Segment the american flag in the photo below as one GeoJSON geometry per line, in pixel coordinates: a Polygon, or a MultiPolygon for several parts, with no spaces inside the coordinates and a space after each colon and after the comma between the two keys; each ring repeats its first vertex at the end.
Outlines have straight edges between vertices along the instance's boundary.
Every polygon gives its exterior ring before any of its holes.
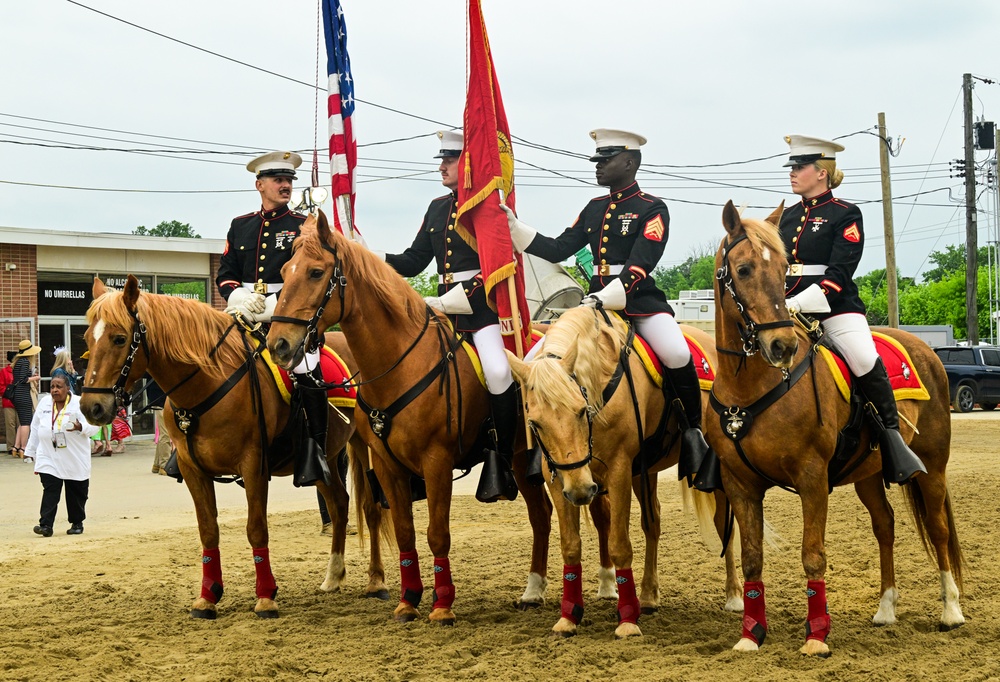
{"type": "Polygon", "coordinates": [[[347,48],[346,26],[340,0],[323,0],[322,6],[327,58],[328,86],[328,115],[329,149],[332,179],[332,192],[335,204],[334,219],[335,227],[342,232],[353,232],[356,186],[355,171],[357,164],[357,144],[353,129],[352,117],[355,107],[353,78],[347,48]]]}

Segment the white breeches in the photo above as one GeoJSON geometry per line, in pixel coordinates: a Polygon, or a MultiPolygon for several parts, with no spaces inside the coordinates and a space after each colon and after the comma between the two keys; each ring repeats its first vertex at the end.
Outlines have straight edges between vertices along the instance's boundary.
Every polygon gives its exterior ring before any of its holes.
{"type": "Polygon", "coordinates": [[[877,351],[865,316],[858,313],[845,313],[828,318],[822,322],[823,331],[833,347],[841,354],[854,376],[861,376],[871,371],[878,359],[877,351]]]}
{"type": "Polygon", "coordinates": [[[494,395],[500,395],[509,388],[513,381],[509,362],[505,353],[505,349],[499,325],[491,325],[472,333],[473,342],[478,351],[489,392],[494,395]]]}
{"type": "Polygon", "coordinates": [[[320,363],[320,352],[318,348],[315,352],[305,354],[302,361],[292,370],[294,374],[307,374],[320,363]]]}
{"type": "Polygon", "coordinates": [[[632,318],[637,333],[646,340],[662,363],[669,369],[678,369],[687,365],[691,360],[691,354],[685,338],[678,324],[673,316],[665,313],[661,313],[646,317],[636,317],[632,318]]]}

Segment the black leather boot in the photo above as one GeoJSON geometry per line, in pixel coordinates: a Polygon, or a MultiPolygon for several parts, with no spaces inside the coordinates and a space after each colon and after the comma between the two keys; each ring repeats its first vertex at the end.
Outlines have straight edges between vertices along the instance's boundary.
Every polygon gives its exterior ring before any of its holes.
{"type": "Polygon", "coordinates": [[[489,394],[495,435],[496,450],[487,450],[476,497],[480,502],[494,502],[500,500],[515,500],[518,493],[517,485],[512,470],[514,440],[518,426],[516,383],[512,383],[504,393],[497,395],[489,394]]]}
{"type": "MultiPolygon", "coordinates": [[[[681,448],[678,473],[679,480],[687,479],[689,486],[693,484],[695,477],[699,474],[707,454],[716,457],[705,440],[701,428],[702,407],[700,383],[692,359],[684,367],[676,369],[664,368],[665,409],[670,409],[671,405],[679,408],[679,422],[684,430],[681,436],[681,448]]],[[[701,482],[704,486],[717,484],[721,489],[721,480],[711,481],[706,479],[701,482]]],[[[709,473],[712,467],[708,467],[705,474],[709,473]]],[[[713,470],[718,471],[717,465],[713,470]]]]}
{"type": "Polygon", "coordinates": [[[307,374],[295,374],[301,402],[305,411],[307,422],[307,437],[296,453],[293,477],[293,486],[298,487],[311,486],[322,479],[329,486],[333,480],[326,459],[325,450],[329,413],[326,391],[318,388],[317,379],[322,383],[321,370],[317,366],[313,371],[307,374]]]}
{"type": "Polygon", "coordinates": [[[898,411],[894,396],[883,361],[880,357],[871,371],[864,375],[857,377],[858,385],[867,400],[872,423],[878,435],[881,454],[884,484],[888,488],[890,483],[905,484],[918,472],[927,473],[927,470],[919,458],[906,444],[899,432],[898,411]]]}

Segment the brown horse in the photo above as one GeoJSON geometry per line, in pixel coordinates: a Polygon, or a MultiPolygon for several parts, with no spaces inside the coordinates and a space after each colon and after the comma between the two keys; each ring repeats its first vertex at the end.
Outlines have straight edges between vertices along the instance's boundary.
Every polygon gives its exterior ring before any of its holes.
{"type": "MultiPolygon", "coordinates": [[[[487,394],[467,353],[455,347],[455,337],[444,317],[433,312],[403,278],[374,253],[330,230],[322,212],[317,221],[310,216],[295,244],[292,258],[283,269],[284,284],[267,343],[275,361],[288,368],[298,362],[315,329],[340,324],[361,370],[359,395],[373,408],[365,413],[360,401],[356,412],[359,431],[374,453],[372,465],[389,501],[400,556],[401,598],[393,616],[400,622],[416,619],[423,589],[415,544],[410,481],[414,475],[425,480],[429,518],[427,540],[434,556],[435,600],[429,617],[434,623],[454,623],[454,593],[449,562],[452,473],[476,440],[489,408],[487,394]],[[433,372],[437,373],[423,392],[411,390],[433,372]],[[301,323],[278,320],[292,317],[301,323]]],[[[544,600],[552,506],[543,488],[526,484],[523,435],[515,448],[514,471],[527,507],[533,534],[531,565],[527,587],[518,604],[522,607],[539,606],[544,600]]],[[[599,597],[614,594],[613,574],[607,548],[608,506],[604,501],[591,507],[599,534],[602,568],[599,597]]]]}
{"type": "MultiPolygon", "coordinates": [[[[893,559],[894,517],[882,483],[880,453],[867,425],[860,433],[860,444],[831,467],[840,432],[849,418],[850,405],[840,397],[834,374],[822,366],[809,368],[816,348],[803,331],[792,324],[783,299],[787,258],[777,230],[781,206],[766,221],[742,219],[730,201],[723,211],[724,238],[716,256],[716,336],[720,365],[713,390],[713,405],[721,418],[706,418],[706,432],[721,461],[722,480],[741,530],[745,612],[742,636],[735,650],[756,650],[766,634],[763,582],[762,503],[766,490],[777,484],[800,494],[803,513],[802,561],[807,580],[808,611],[804,655],[828,655],[829,620],[825,595],[825,533],[830,485],[851,484],[869,512],[880,551],[881,577],[880,605],[873,619],[876,625],[894,624],[897,599],[893,559]]],[[[933,546],[939,566],[943,612],[939,627],[949,630],[965,622],[959,602],[962,560],[945,473],[949,458],[951,429],[948,383],[942,364],[924,341],[897,329],[879,330],[897,340],[909,352],[913,370],[925,384],[930,400],[903,399],[898,404],[903,435],[929,472],[917,476],[902,489],[925,549],[933,546]]]]}
{"type": "MultiPolygon", "coordinates": [[[[581,544],[578,507],[592,503],[599,489],[605,490],[610,501],[611,523],[609,545],[617,581],[619,624],[614,634],[619,638],[642,635],[637,623],[640,613],[653,613],[659,606],[657,560],[660,520],[656,473],[677,464],[680,451],[680,431],[674,417],[658,432],[664,408],[664,392],[646,371],[638,354],[632,350],[629,329],[620,318],[582,307],[567,311],[550,327],[534,360],[527,363],[509,354],[513,374],[522,387],[529,423],[544,454],[544,470],[559,519],[564,568],[562,615],[552,629],[555,635],[574,636],[583,614],[583,601],[579,586],[581,544]],[[636,595],[632,566],[633,553],[629,533],[632,490],[641,501],[643,530],[646,538],[646,554],[640,596],[636,595]],[[648,477],[633,476],[633,461],[644,444],[658,454],[669,448],[650,468],[648,477]]],[[[742,610],[741,591],[731,547],[726,548],[727,608],[742,610]]],[[[704,348],[711,362],[716,362],[712,337],[688,326],[684,330],[704,348]]],[[[694,493],[698,514],[711,516],[711,498],[702,493],[694,493]]],[[[723,537],[724,504],[717,504],[717,532],[723,537]]],[[[703,401],[707,410],[708,394],[703,390],[703,401]]],[[[716,493],[718,502],[725,502],[722,493],[716,493]]]]}
{"type": "MultiPolygon", "coordinates": [[[[263,462],[259,418],[264,422],[269,439],[282,433],[290,414],[271,373],[262,360],[248,361],[247,340],[232,318],[198,301],[140,292],[137,280],[130,275],[123,291],[108,289],[96,278],[85,337],[90,351],[80,408],[92,424],[108,424],[140,376],[147,372],[169,395],[163,418],[177,451],[180,470],[194,501],[203,551],[203,577],[201,595],[193,602],[192,617],[215,619],[217,603],[223,589],[219,552],[219,535],[214,479],[228,474],[241,476],[248,503],[247,536],[253,550],[257,578],[255,614],[262,617],[277,617],[276,588],[269,561],[266,507],[269,476],[292,474],[291,453],[276,452],[278,468],[270,471],[263,462]],[[231,378],[235,381],[227,391],[219,388],[231,378]],[[192,422],[187,435],[178,423],[192,422]],[[206,403],[221,395],[217,403],[206,403]]],[[[356,435],[351,412],[347,419],[331,418],[327,441],[331,471],[336,471],[336,454],[349,442],[358,511],[367,521],[371,542],[367,595],[388,598],[379,546],[381,512],[364,491],[364,442],[356,435]]],[[[320,589],[338,591],[343,584],[348,495],[340,479],[334,475],[333,485],[317,484],[332,518],[333,536],[326,577],[320,589]]],[[[355,363],[341,334],[329,334],[325,340],[351,367],[355,363]]]]}

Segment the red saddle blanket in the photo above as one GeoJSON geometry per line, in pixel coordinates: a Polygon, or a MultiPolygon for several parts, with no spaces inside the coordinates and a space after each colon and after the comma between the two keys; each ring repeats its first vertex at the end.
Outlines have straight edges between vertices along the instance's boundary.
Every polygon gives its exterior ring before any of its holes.
{"type": "MultiPolygon", "coordinates": [[[[689,347],[702,390],[710,390],[715,379],[715,370],[703,347],[689,335],[685,333],[685,339],[689,347]]],[[[663,369],[662,364],[645,339],[636,334],[633,346],[647,371],[656,384],[662,387],[663,380],[662,375],[663,369]]]]}
{"type": "MultiPolygon", "coordinates": [[[[342,358],[334,351],[328,347],[323,346],[320,351],[321,365],[324,381],[328,383],[341,383],[350,378],[351,374],[342,358]]],[[[274,364],[271,359],[269,352],[265,349],[262,354],[270,369],[281,394],[286,403],[291,401],[292,381],[287,372],[274,364]]],[[[336,406],[354,408],[357,398],[356,387],[352,384],[345,389],[339,387],[327,391],[328,402],[336,406]]]]}
{"type": "MultiPolygon", "coordinates": [[[[885,365],[896,400],[929,400],[930,396],[918,374],[907,351],[896,339],[878,332],[871,332],[878,353],[885,365]]],[[[820,346],[820,353],[833,374],[844,400],[850,400],[852,376],[842,357],[824,346],[820,346]]]]}

